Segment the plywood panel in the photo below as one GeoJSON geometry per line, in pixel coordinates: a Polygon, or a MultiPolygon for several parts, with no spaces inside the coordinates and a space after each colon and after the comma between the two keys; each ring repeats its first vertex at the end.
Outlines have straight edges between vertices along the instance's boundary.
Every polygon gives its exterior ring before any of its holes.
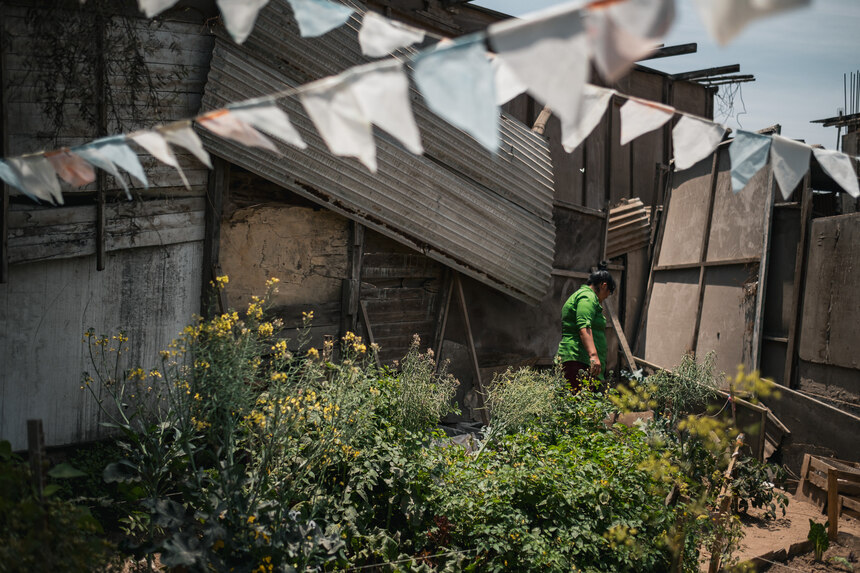
{"type": "Polygon", "coordinates": [[[769,169],[763,167],[740,193],[734,193],[731,188],[730,160],[727,146],[721,146],[720,151],[716,192],[714,203],[714,211],[708,244],[707,261],[715,261],[754,257],[761,257],[764,242],[762,233],[767,203],[766,198],[770,188],[769,169]]]}
{"type": "Polygon", "coordinates": [[[716,370],[732,375],[736,372],[738,364],[743,363],[749,372],[752,368],[750,362],[750,343],[752,335],[757,275],[757,266],[747,268],[741,265],[734,265],[723,267],[711,267],[706,270],[702,308],[702,315],[696,351],[697,355],[703,356],[709,352],[716,352],[716,370]]]}
{"type": "Polygon", "coordinates": [[[160,367],[159,350],[164,349],[200,309],[202,241],[106,253],[106,269],[98,273],[94,256],[10,266],[9,283],[0,285],[0,386],[0,433],[16,449],[26,448],[26,419],[41,418],[45,424],[46,444],[56,445],[98,438],[100,416],[89,395],[80,389],[81,372],[93,370],[81,337],[90,326],[98,333],[112,334],[124,328],[130,339],[127,365],[139,365],[145,368],[160,367]]]}
{"type": "Polygon", "coordinates": [[[675,173],[659,261],[659,266],[700,262],[702,239],[707,219],[707,210],[711,184],[711,173],[712,161],[707,159],[686,170],[675,173]]]}
{"type": "Polygon", "coordinates": [[[860,369],[860,355],[857,351],[857,326],[860,322],[857,286],[860,282],[860,212],[845,215],[816,219],[811,223],[808,265],[805,284],[799,354],[802,359],[812,362],[841,366],[847,368],[860,369]]]}
{"type": "Polygon", "coordinates": [[[553,267],[559,269],[589,272],[600,261],[605,218],[556,207],[554,214],[556,229],[556,246],[553,267]]]}
{"type": "Polygon", "coordinates": [[[644,356],[645,360],[664,367],[670,368],[679,363],[683,354],[689,351],[695,325],[699,269],[687,269],[672,271],[660,271],[655,276],[644,332],[640,334],[639,347],[644,349],[644,356]]]}

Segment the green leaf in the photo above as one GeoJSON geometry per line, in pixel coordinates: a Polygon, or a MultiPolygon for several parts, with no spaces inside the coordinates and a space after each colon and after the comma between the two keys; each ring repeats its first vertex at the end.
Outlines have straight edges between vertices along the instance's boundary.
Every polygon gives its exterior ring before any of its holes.
{"type": "Polygon", "coordinates": [[[56,479],[67,479],[81,477],[86,477],[86,473],[79,470],[67,463],[60,463],[47,472],[49,477],[56,479]]]}
{"type": "Polygon", "coordinates": [[[138,476],[138,472],[136,467],[132,463],[127,460],[121,460],[120,462],[112,463],[107,466],[103,473],[103,478],[106,483],[123,482],[127,482],[135,480],[138,476]]]}
{"type": "Polygon", "coordinates": [[[11,444],[8,440],[0,441],[0,459],[6,461],[10,460],[12,456],[12,451],[11,444]]]}
{"type": "Polygon", "coordinates": [[[51,496],[61,489],[59,485],[55,484],[49,484],[43,488],[42,493],[43,497],[49,497],[51,496]]]}

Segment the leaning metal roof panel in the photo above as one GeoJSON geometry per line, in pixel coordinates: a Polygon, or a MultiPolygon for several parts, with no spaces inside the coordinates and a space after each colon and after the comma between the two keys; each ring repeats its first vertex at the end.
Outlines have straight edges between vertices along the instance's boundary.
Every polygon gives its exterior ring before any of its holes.
{"type": "MultiPolygon", "coordinates": [[[[472,277],[527,302],[537,303],[549,288],[556,230],[552,218],[553,181],[548,143],[516,120],[501,116],[502,148],[498,154],[490,154],[475,141],[428,110],[416,89],[412,90],[413,107],[425,149],[424,157],[409,153],[384,132],[376,131],[378,171],[375,175],[354,159],[334,156],[329,151],[297,98],[284,98],[278,102],[308,145],[304,151],[276,141],[283,156],[229,141],[200,130],[208,150],[285,188],[370,227],[472,277]]],[[[262,10],[251,37],[241,46],[224,37],[217,38],[203,101],[204,109],[220,108],[229,103],[299,85],[367,61],[359,52],[356,19],[320,38],[301,39],[286,0],[275,0],[262,10]]]]}

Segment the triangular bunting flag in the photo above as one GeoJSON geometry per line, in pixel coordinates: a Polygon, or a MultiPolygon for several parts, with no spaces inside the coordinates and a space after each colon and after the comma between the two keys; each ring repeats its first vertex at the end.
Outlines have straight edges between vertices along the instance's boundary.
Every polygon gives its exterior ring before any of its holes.
{"type": "Polygon", "coordinates": [[[749,181],[767,162],[771,141],[769,136],[739,130],[728,148],[731,162],[731,177],[733,193],[738,193],[746,186],[749,181]]]}
{"type": "Polygon", "coordinates": [[[58,150],[45,153],[45,157],[50,163],[61,179],[76,187],[80,187],[95,181],[96,175],[93,167],[79,156],[66,150],[58,150]]]}
{"type": "Polygon", "coordinates": [[[354,10],[343,5],[327,0],[289,0],[302,37],[315,37],[323,35],[329,31],[342,25],[350,18],[354,10]]]}
{"type": "Polygon", "coordinates": [[[217,4],[221,12],[225,27],[230,34],[234,41],[240,44],[244,42],[250,34],[253,28],[260,10],[267,4],[269,0],[217,0],[217,4]]]}
{"type": "Polygon", "coordinates": [[[364,16],[358,38],[363,54],[372,57],[382,57],[398,49],[423,41],[425,35],[423,31],[386,18],[372,11],[367,11],[364,16]]]}
{"type": "Polygon", "coordinates": [[[779,186],[783,198],[787,201],[809,168],[809,162],[812,149],[806,145],[778,135],[773,135],[771,147],[771,162],[774,176],[779,186]]]}
{"type": "Polygon", "coordinates": [[[587,13],[588,28],[595,62],[603,78],[611,83],[618,80],[631,68],[634,63],[652,53],[668,30],[674,18],[674,0],[628,0],[620,3],[611,3],[604,7],[593,6],[587,13]]]}
{"type": "Polygon", "coordinates": [[[329,77],[311,84],[299,96],[305,109],[332,153],[342,156],[355,157],[365,165],[370,171],[375,173],[377,168],[375,143],[371,124],[350,86],[349,78],[337,77],[329,77]]]}
{"type": "Polygon", "coordinates": [[[575,127],[580,109],[582,93],[589,74],[588,39],[580,9],[564,5],[537,13],[532,20],[525,21],[512,19],[491,25],[488,29],[491,43],[498,56],[527,87],[529,92],[544,104],[549,106],[565,125],[575,127]]]}
{"type": "Polygon", "coordinates": [[[136,153],[127,145],[125,135],[118,135],[94,141],[90,144],[98,149],[110,162],[126,171],[141,183],[146,188],[150,187],[142,166],[136,153]]]}
{"type": "Polygon", "coordinates": [[[856,198],[860,197],[860,186],[858,186],[858,177],[852,164],[852,160],[849,156],[832,150],[813,148],[813,153],[817,161],[828,175],[844,190],[849,193],[852,197],[856,198]]]}
{"type": "Polygon", "coordinates": [[[621,126],[620,137],[620,144],[625,145],[638,137],[661,127],[673,117],[675,111],[672,107],[651,102],[631,98],[621,106],[620,113],[621,126]]]}
{"type": "Polygon", "coordinates": [[[494,71],[486,55],[483,37],[479,35],[472,35],[421,53],[415,58],[413,66],[413,77],[429,108],[435,113],[453,125],[468,133],[492,153],[498,149],[500,140],[499,127],[499,110],[496,104],[494,71]]]}
{"type": "Polygon", "coordinates": [[[497,105],[501,106],[523,93],[527,90],[527,86],[521,82],[506,64],[499,58],[495,54],[487,53],[491,63],[495,76],[495,83],[496,101],[497,105]]]}
{"type": "Polygon", "coordinates": [[[190,126],[190,121],[184,121],[178,123],[169,125],[158,130],[170,144],[178,146],[183,148],[190,152],[209,169],[213,168],[208,152],[205,151],[202,142],[198,136],[190,126]]]}
{"type": "Polygon", "coordinates": [[[239,119],[226,108],[208,113],[196,120],[199,124],[217,135],[240,143],[250,147],[259,147],[280,155],[280,152],[271,140],[264,136],[250,125],[239,119]]]}
{"type": "Polygon", "coordinates": [[[687,116],[682,116],[673,129],[672,136],[675,164],[675,170],[680,171],[691,167],[712,153],[720,143],[726,131],[726,126],[687,116]]]}
{"type": "Polygon", "coordinates": [[[8,163],[13,169],[20,183],[20,189],[26,194],[61,206],[64,202],[60,185],[55,172],[49,161],[42,155],[6,159],[8,163]]]}
{"type": "Polygon", "coordinates": [[[240,120],[289,144],[304,150],[307,146],[291,123],[286,113],[272,103],[244,106],[239,105],[228,108],[232,115],[240,120]]]}
{"type": "Polygon", "coordinates": [[[163,163],[176,169],[186,188],[191,189],[190,185],[174,154],[166,140],[161,133],[154,131],[141,131],[129,135],[129,138],[139,145],[154,157],[163,163]]]}
{"type": "Polygon", "coordinates": [[[126,195],[127,199],[131,200],[132,198],[128,188],[128,185],[117,168],[107,156],[103,154],[101,150],[91,144],[85,146],[74,148],[73,152],[80,156],[88,162],[112,175],[116,181],[123,189],[126,195]]]}
{"type": "Polygon", "coordinates": [[[357,74],[350,80],[352,90],[365,116],[373,123],[399,140],[408,151],[419,155],[423,153],[420,134],[413,115],[409,93],[409,82],[400,62],[393,60],[389,63],[357,74]]]}
{"type": "Polygon", "coordinates": [[[160,13],[176,4],[179,0],[138,0],[139,9],[144,13],[147,18],[152,18],[160,13]]]}
{"type": "Polygon", "coordinates": [[[737,35],[752,21],[767,15],[801,7],[809,4],[811,0],[697,0],[701,17],[711,37],[724,46],[737,35]]]}
{"type": "Polygon", "coordinates": [[[569,153],[573,152],[590,134],[600,122],[612,97],[614,90],[586,84],[583,94],[581,113],[576,126],[562,125],[563,138],[562,143],[565,150],[569,153]]]}
{"type": "Polygon", "coordinates": [[[25,194],[29,195],[23,187],[15,169],[8,163],[4,160],[0,160],[0,179],[10,186],[17,189],[25,194]]]}

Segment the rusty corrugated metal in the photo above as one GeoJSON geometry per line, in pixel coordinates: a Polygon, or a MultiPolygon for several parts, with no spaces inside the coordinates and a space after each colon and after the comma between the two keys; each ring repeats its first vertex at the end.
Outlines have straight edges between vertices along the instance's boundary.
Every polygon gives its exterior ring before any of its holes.
{"type": "MultiPolygon", "coordinates": [[[[502,149],[498,155],[490,154],[469,137],[430,112],[413,89],[413,105],[427,154],[422,157],[413,156],[383,132],[377,132],[378,173],[373,174],[356,161],[331,155],[298,100],[290,97],[279,102],[309,146],[305,151],[279,145],[285,157],[245,147],[200,131],[210,151],[263,177],[410,246],[485,283],[533,304],[539,301],[549,288],[555,236],[552,212],[553,185],[548,144],[514,119],[502,117],[502,149]]],[[[260,95],[330,75],[365,61],[358,48],[356,20],[320,38],[301,39],[285,0],[272,1],[261,13],[253,34],[241,47],[227,39],[217,39],[203,102],[204,109],[218,108],[230,102],[260,95]]]]}
{"type": "Polygon", "coordinates": [[[607,258],[613,258],[634,250],[648,246],[650,239],[650,214],[648,209],[639,198],[621,200],[621,204],[610,209],[609,225],[607,239],[606,254],[607,258]]]}

